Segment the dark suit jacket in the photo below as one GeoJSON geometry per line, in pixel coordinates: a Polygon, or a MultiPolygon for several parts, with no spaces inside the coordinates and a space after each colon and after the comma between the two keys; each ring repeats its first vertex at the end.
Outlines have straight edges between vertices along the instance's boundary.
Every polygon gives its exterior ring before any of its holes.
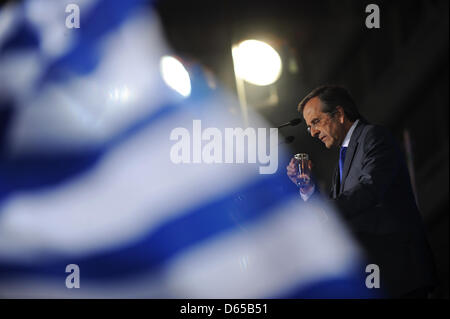
{"type": "Polygon", "coordinates": [[[426,286],[433,286],[435,279],[435,273],[432,255],[426,238],[420,213],[416,205],[405,160],[400,148],[387,129],[360,120],[353,132],[346,154],[342,176],[342,183],[339,182],[339,173],[338,166],[335,172],[330,196],[355,237],[368,254],[368,262],[377,264],[380,268],[381,288],[385,289],[394,298],[415,289],[426,286]]]}

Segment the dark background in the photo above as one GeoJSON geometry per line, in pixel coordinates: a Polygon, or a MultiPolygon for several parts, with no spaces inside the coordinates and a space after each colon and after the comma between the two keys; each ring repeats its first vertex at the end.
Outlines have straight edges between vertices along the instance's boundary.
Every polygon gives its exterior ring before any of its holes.
{"type": "MultiPolygon", "coordinates": [[[[272,125],[276,126],[298,116],[297,103],[314,87],[324,84],[337,84],[345,86],[352,94],[363,116],[371,122],[387,126],[395,135],[410,161],[417,201],[424,219],[438,268],[440,283],[434,297],[448,298],[449,240],[448,196],[449,192],[448,71],[448,27],[449,1],[360,1],[356,0],[288,1],[235,1],[225,0],[203,1],[166,1],[156,1],[156,9],[160,16],[166,38],[176,53],[187,61],[200,63],[215,75],[222,86],[236,93],[231,52],[231,45],[245,39],[253,38],[269,42],[279,53],[284,64],[281,77],[272,88],[278,92],[278,102],[267,106],[268,89],[246,84],[247,99],[272,125]],[[381,29],[368,29],[365,25],[367,14],[364,9],[372,2],[380,7],[381,29]]],[[[290,146],[292,153],[307,152],[314,162],[316,175],[322,188],[328,189],[338,157],[337,150],[326,150],[320,141],[311,139],[307,134],[305,124],[283,129],[282,134],[296,136],[295,141],[290,146]]],[[[288,164],[279,163],[281,170],[288,164]]]]}
{"type": "MultiPolygon", "coordinates": [[[[448,61],[449,2],[445,0],[372,1],[344,0],[274,1],[196,0],[182,1],[166,0],[156,2],[154,6],[160,17],[166,38],[176,53],[188,62],[200,63],[216,77],[221,86],[236,92],[231,53],[232,44],[250,38],[263,40],[271,44],[279,53],[284,64],[281,78],[270,88],[277,91],[278,101],[267,106],[268,89],[247,85],[248,100],[274,127],[298,116],[297,104],[312,88],[324,84],[337,84],[345,86],[352,94],[363,116],[371,122],[389,126],[411,162],[411,171],[418,204],[425,222],[437,265],[440,283],[433,297],[449,298],[449,229],[448,200],[449,188],[448,61]],[[381,29],[368,29],[365,25],[367,14],[364,9],[372,2],[380,7],[381,29]]],[[[296,136],[295,141],[289,145],[292,153],[307,152],[314,162],[316,176],[322,189],[328,189],[338,157],[337,150],[326,150],[320,141],[311,139],[307,134],[305,124],[283,129],[282,134],[296,136]]],[[[279,163],[280,170],[289,163],[279,163]]]]}

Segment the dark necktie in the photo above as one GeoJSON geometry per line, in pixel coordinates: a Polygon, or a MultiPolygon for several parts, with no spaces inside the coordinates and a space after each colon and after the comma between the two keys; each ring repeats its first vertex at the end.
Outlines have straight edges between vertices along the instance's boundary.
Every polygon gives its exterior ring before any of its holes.
{"type": "Polygon", "coordinates": [[[347,151],[347,147],[341,147],[340,152],[339,165],[340,179],[341,184],[342,182],[342,177],[345,159],[346,151],[347,151]]]}

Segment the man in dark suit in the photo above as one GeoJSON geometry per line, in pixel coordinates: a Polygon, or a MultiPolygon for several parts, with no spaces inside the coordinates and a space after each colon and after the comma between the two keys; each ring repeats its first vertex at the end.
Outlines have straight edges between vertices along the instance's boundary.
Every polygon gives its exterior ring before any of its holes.
{"type": "MultiPolygon", "coordinates": [[[[433,259],[425,234],[420,214],[416,205],[405,161],[400,148],[391,134],[383,127],[367,123],[360,115],[351,97],[344,88],[333,86],[324,86],[315,89],[300,102],[298,109],[304,118],[311,136],[320,139],[327,148],[338,147],[340,151],[339,161],[334,174],[330,198],[356,239],[367,254],[367,263],[379,265],[381,287],[389,297],[412,297],[426,298],[434,284],[435,274],[433,259]]],[[[300,189],[300,195],[305,200],[309,200],[311,196],[318,196],[318,191],[312,181],[300,189]]],[[[289,177],[295,184],[296,180],[295,164],[292,159],[286,170],[289,177]]]]}

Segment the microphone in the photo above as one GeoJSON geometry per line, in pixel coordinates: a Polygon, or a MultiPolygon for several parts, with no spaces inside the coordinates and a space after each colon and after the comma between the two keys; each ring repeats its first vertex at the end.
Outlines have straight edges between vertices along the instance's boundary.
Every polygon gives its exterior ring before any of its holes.
{"type": "Polygon", "coordinates": [[[295,137],[293,136],[289,136],[285,138],[284,141],[283,141],[277,145],[287,144],[289,144],[292,143],[295,139],[295,137]]]}
{"type": "Polygon", "coordinates": [[[298,118],[294,119],[277,127],[278,129],[288,126],[295,126],[301,123],[302,121],[302,119],[301,118],[298,118]]]}
{"type": "Polygon", "coordinates": [[[294,141],[295,137],[293,136],[289,136],[285,138],[285,143],[288,144],[292,143],[294,141]]]}

